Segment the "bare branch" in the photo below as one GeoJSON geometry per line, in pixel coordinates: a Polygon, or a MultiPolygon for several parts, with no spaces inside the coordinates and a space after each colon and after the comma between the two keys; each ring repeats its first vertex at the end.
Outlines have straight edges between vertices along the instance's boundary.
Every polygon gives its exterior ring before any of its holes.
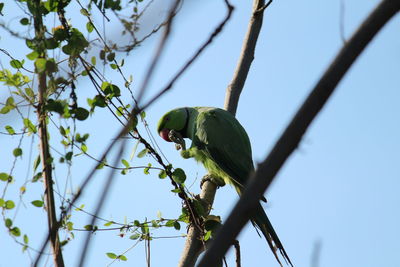
{"type": "MultiPolygon", "coordinates": [[[[189,267],[194,266],[196,262],[198,257],[203,250],[204,252],[204,245],[201,239],[203,233],[196,227],[190,225],[184,247],[178,267],[189,267]]],[[[214,201],[215,193],[217,186],[214,182],[208,182],[208,176],[203,178],[204,183],[203,184],[201,193],[199,197],[205,207],[207,214],[209,213],[214,201]]]]}
{"type": "Polygon", "coordinates": [[[174,84],[182,75],[188,68],[198,57],[203,52],[205,48],[209,46],[217,35],[221,32],[226,23],[228,22],[230,18],[234,8],[233,7],[227,0],[225,0],[226,6],[228,11],[226,16],[224,19],[218,26],[206,41],[196,52],[185,64],[175,75],[165,87],[145,104],[141,107],[141,110],[144,110],[155,101],[164,94],[171,89],[174,84]]]}
{"type": "Polygon", "coordinates": [[[400,9],[400,0],[384,0],[378,6],[370,15],[342,49],[300,108],[284,132],[281,136],[268,156],[259,166],[246,188],[242,196],[234,208],[223,226],[218,233],[215,240],[211,244],[198,266],[202,267],[211,266],[216,266],[217,261],[222,258],[240,231],[248,221],[251,214],[251,210],[255,207],[261,197],[285,162],[298,145],[302,137],[307,129],[329,98],[337,85],[347,71],[363,50],[377,33],[400,9]]]}
{"type": "Polygon", "coordinates": [[[227,89],[224,106],[225,109],[235,116],[238,104],[240,95],[244,86],[251,64],[254,58],[255,49],[259,34],[261,30],[263,19],[263,11],[269,6],[272,0],[270,0],[266,5],[264,0],[254,0],[253,4],[252,15],[249,22],[247,32],[244,38],[243,44],[241,52],[233,78],[227,89]]]}
{"type": "Polygon", "coordinates": [[[235,240],[234,245],[236,257],[236,267],[241,267],[241,258],[240,249],[240,245],[238,240],[235,240]]]}

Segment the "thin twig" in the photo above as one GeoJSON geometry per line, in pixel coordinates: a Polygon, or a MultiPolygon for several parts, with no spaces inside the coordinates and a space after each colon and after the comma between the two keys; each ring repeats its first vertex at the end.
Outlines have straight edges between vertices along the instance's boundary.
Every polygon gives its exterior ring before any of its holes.
{"type": "MultiPolygon", "coordinates": [[[[111,191],[111,186],[114,180],[115,171],[117,171],[115,169],[111,169],[108,176],[106,181],[104,184],[100,198],[98,201],[96,209],[90,223],[90,225],[95,225],[95,223],[109,192],[111,191]]],[[[84,244],[83,249],[81,253],[79,262],[79,266],[84,266],[85,260],[87,259],[86,254],[89,248],[92,235],[92,234],[93,233],[89,232],[86,234],[86,238],[84,244]]],[[[116,156],[114,161],[114,165],[116,165],[120,160],[123,154],[125,146],[125,138],[121,143],[120,148],[117,155],[116,156]]]]}
{"type": "Polygon", "coordinates": [[[172,25],[174,16],[181,0],[176,0],[172,6],[168,14],[168,18],[167,23],[165,27],[164,33],[159,44],[151,62],[148,68],[142,84],[140,87],[137,99],[137,102],[140,102],[148,85],[158,63],[162,53],[164,50],[166,43],[169,38],[172,25]]]}
{"type": "Polygon", "coordinates": [[[240,245],[238,240],[236,240],[235,239],[234,244],[236,259],[236,267],[241,267],[241,260],[240,245]]]}
{"type": "Polygon", "coordinates": [[[140,110],[144,110],[163,95],[168,91],[171,89],[174,84],[182,75],[195,60],[201,55],[205,48],[209,46],[217,35],[222,31],[225,25],[229,20],[231,17],[234,7],[226,0],[224,0],[225,3],[228,11],[226,16],[222,22],[216,27],[214,31],[206,41],[200,47],[194,54],[182,67],[173,77],[163,89],[152,98],[145,104],[142,106],[140,110]]]}

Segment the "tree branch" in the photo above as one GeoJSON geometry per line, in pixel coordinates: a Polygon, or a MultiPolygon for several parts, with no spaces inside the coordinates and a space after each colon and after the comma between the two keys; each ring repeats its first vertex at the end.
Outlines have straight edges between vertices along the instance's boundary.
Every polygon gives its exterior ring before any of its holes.
{"type": "MultiPolygon", "coordinates": [[[[191,225],[189,228],[183,251],[181,257],[180,261],[178,265],[180,267],[189,267],[194,266],[200,253],[204,251],[204,245],[201,239],[203,234],[200,232],[198,227],[191,225]]],[[[202,190],[199,197],[205,208],[208,215],[213,204],[217,186],[214,182],[209,182],[210,179],[204,179],[203,177],[203,181],[205,181],[202,186],[202,190]]]]}
{"type": "Polygon", "coordinates": [[[384,0],[378,6],[370,15],[343,48],[307,98],[275,145],[269,155],[260,165],[247,186],[245,191],[214,240],[205,254],[198,266],[202,267],[213,266],[222,258],[240,231],[248,221],[251,214],[251,210],[255,207],[261,197],[270,184],[277,173],[290,155],[296,148],[305,132],[331,95],[338,83],[356,59],[376,34],[400,9],[400,0],[384,0]]]}
{"type": "Polygon", "coordinates": [[[259,34],[261,30],[263,19],[263,12],[269,5],[273,1],[271,0],[266,4],[264,0],[254,0],[253,4],[252,13],[248,26],[248,29],[244,39],[242,48],[240,56],[232,80],[227,89],[225,99],[224,108],[235,116],[238,104],[240,95],[244,86],[252,62],[254,58],[255,49],[259,34]]]}
{"type": "MultiPolygon", "coordinates": [[[[40,157],[42,165],[45,192],[45,203],[47,211],[48,224],[52,254],[53,254],[54,265],[58,267],[63,267],[64,263],[57,230],[58,226],[54,198],[52,174],[52,158],[49,149],[48,134],[46,120],[47,115],[45,110],[47,86],[46,83],[46,73],[43,69],[41,72],[38,72],[38,100],[37,113],[39,125],[38,126],[38,131],[40,146],[40,157]]],[[[40,0],[36,0],[34,3],[35,10],[34,17],[35,36],[39,41],[44,42],[44,32],[45,32],[42,19],[40,0]]],[[[44,48],[40,48],[39,54],[39,58],[46,59],[46,52],[44,48]]]]}

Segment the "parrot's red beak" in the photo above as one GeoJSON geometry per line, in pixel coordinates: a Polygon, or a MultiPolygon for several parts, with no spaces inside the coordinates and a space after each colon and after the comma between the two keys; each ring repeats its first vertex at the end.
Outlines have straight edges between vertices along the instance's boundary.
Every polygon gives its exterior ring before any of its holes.
{"type": "Polygon", "coordinates": [[[162,138],[166,141],[168,142],[172,142],[169,137],[168,135],[169,135],[170,130],[168,129],[162,129],[159,134],[161,137],[162,138]]]}

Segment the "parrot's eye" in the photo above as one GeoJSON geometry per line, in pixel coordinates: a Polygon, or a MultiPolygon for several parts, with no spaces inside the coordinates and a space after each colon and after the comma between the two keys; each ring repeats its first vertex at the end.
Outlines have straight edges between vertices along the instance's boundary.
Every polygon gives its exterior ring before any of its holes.
{"type": "Polygon", "coordinates": [[[169,121],[171,119],[168,117],[164,120],[169,121]]]}

